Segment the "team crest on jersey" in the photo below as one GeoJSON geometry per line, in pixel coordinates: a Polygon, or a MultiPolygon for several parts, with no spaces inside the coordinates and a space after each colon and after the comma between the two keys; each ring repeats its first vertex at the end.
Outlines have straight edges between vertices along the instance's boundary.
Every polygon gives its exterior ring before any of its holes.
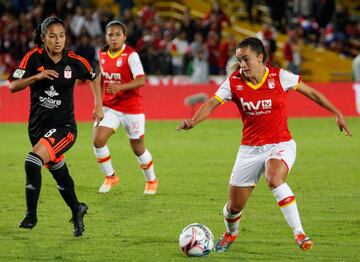
{"type": "Polygon", "coordinates": [[[245,88],[241,85],[237,85],[236,88],[236,90],[240,91],[244,89],[245,88]]]}
{"type": "Polygon", "coordinates": [[[268,85],[269,89],[274,89],[275,87],[275,80],[273,78],[269,78],[268,81],[268,85]]]}
{"type": "Polygon", "coordinates": [[[101,64],[105,64],[105,59],[101,59],[101,64]]]}
{"type": "Polygon", "coordinates": [[[118,58],[116,62],[116,67],[121,67],[123,61],[122,58],[118,58]]]}
{"type": "Polygon", "coordinates": [[[64,78],[69,79],[72,77],[72,71],[70,66],[68,65],[67,65],[64,70],[64,78]]]}

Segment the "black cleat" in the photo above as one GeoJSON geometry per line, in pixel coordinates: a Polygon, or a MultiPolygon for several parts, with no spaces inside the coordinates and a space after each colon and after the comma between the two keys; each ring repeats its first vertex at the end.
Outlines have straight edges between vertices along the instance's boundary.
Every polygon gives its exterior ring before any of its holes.
{"type": "Polygon", "coordinates": [[[31,229],[36,226],[37,222],[37,218],[36,215],[33,215],[28,212],[27,211],[23,219],[19,225],[20,229],[21,228],[31,229]]]}
{"type": "Polygon", "coordinates": [[[84,231],[85,231],[85,227],[83,221],[83,219],[88,209],[87,205],[84,203],[80,203],[79,208],[79,210],[75,213],[73,213],[73,217],[71,218],[70,222],[72,222],[74,226],[73,233],[74,236],[77,237],[81,236],[84,231]]]}

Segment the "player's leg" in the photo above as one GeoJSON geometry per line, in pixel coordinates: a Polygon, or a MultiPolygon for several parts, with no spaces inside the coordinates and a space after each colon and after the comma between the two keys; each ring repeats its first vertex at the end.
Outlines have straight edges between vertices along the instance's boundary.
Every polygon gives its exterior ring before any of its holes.
{"type": "Polygon", "coordinates": [[[36,226],[37,222],[37,205],[40,193],[41,187],[41,169],[43,165],[50,161],[50,156],[45,146],[39,142],[37,142],[30,153],[26,156],[25,163],[26,183],[25,190],[26,202],[27,210],[25,215],[19,226],[19,227],[23,228],[27,228],[31,229],[36,226]]]}
{"type": "Polygon", "coordinates": [[[100,186],[99,191],[101,193],[106,193],[110,191],[112,187],[119,183],[119,177],[115,175],[115,172],[112,164],[110,151],[107,145],[107,142],[110,137],[118,127],[120,122],[119,117],[116,112],[107,108],[108,109],[104,109],[104,118],[94,129],[93,139],[94,153],[100,168],[105,177],[103,184],[100,186]]]}
{"type": "Polygon", "coordinates": [[[225,205],[223,210],[225,227],[226,227],[226,231],[215,245],[215,250],[219,252],[226,252],[230,246],[235,240],[237,238],[240,219],[244,208],[253,189],[259,179],[261,170],[264,162],[264,157],[255,153],[253,147],[245,146],[241,146],[239,150],[230,180],[229,193],[228,201],[225,205]]]}
{"type": "Polygon", "coordinates": [[[265,165],[265,178],[288,224],[293,231],[296,242],[298,243],[301,249],[305,250],[312,249],[313,243],[305,234],[301,222],[294,194],[289,186],[285,181],[288,173],[294,163],[296,156],[296,146],[295,142],[291,140],[291,141],[278,144],[271,152],[269,155],[265,165]]]}
{"type": "Polygon", "coordinates": [[[73,232],[74,236],[80,236],[84,230],[83,219],[88,207],[83,203],[79,202],[75,192],[74,181],[70,175],[65,161],[62,155],[66,152],[74,145],[76,138],[76,131],[67,127],[59,127],[53,129],[42,138],[40,139],[40,143],[45,146],[50,156],[50,160],[46,166],[52,174],[57,183],[59,192],[64,200],[71,210],[72,214],[72,219],[74,222],[74,228],[73,232]]]}
{"type": "Polygon", "coordinates": [[[151,153],[145,148],[144,138],[145,128],[145,118],[144,114],[126,114],[123,123],[126,131],[130,141],[130,146],[136,157],[139,163],[144,175],[146,182],[144,192],[144,194],[148,194],[151,195],[156,194],[158,185],[158,180],[155,173],[153,161],[151,153]]]}
{"type": "Polygon", "coordinates": [[[238,234],[239,225],[243,210],[250,195],[254,187],[240,187],[229,185],[229,197],[228,201],[225,205],[223,210],[225,227],[226,227],[226,232],[222,235],[218,241],[215,246],[215,250],[218,252],[226,252],[231,245],[237,238],[238,234]]]}

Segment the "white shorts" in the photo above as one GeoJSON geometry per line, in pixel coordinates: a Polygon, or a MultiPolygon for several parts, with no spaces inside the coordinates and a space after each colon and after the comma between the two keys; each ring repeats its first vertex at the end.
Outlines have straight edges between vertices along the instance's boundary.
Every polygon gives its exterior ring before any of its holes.
{"type": "Polygon", "coordinates": [[[239,149],[235,163],[231,174],[230,183],[232,186],[243,187],[255,186],[259,180],[261,174],[264,169],[266,163],[269,159],[273,158],[278,159],[284,162],[288,169],[289,172],[294,163],[296,158],[296,144],[294,140],[290,140],[288,141],[275,144],[268,144],[261,146],[253,146],[241,145],[239,149]]]}
{"type": "Polygon", "coordinates": [[[100,122],[98,126],[102,126],[111,128],[116,131],[120,124],[124,127],[126,133],[129,139],[138,139],[145,134],[145,114],[126,114],[112,109],[104,106],[103,108],[104,112],[104,118],[100,122]]]}

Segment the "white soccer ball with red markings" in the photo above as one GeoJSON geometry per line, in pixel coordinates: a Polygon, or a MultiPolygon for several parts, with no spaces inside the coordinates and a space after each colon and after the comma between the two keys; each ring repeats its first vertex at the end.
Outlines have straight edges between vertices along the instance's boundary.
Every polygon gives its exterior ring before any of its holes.
{"type": "Polygon", "coordinates": [[[197,223],[193,223],[185,227],[180,234],[179,239],[179,246],[180,248],[186,256],[204,256],[210,253],[214,246],[214,240],[213,235],[209,228],[202,224],[197,223]]]}

